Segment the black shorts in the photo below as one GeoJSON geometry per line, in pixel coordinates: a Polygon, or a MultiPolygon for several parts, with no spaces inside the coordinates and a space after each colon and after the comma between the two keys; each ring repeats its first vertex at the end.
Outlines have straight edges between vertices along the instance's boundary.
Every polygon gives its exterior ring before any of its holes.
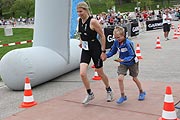
{"type": "Polygon", "coordinates": [[[163,31],[165,32],[169,32],[170,30],[170,24],[165,23],[164,25],[163,23],[163,31]]]}
{"type": "Polygon", "coordinates": [[[99,41],[97,40],[90,40],[92,41],[88,41],[88,44],[89,50],[86,50],[82,49],[81,58],[80,63],[85,63],[89,64],[91,60],[91,57],[94,63],[95,67],[95,68],[99,68],[103,67],[103,62],[101,58],[100,57],[101,53],[102,53],[101,49],[101,45],[99,41]]]}

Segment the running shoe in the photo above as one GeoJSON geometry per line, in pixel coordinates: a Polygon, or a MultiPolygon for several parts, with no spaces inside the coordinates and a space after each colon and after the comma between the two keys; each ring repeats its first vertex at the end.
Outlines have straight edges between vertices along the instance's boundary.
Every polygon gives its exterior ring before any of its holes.
{"type": "Polygon", "coordinates": [[[83,101],[82,104],[87,104],[92,100],[95,98],[93,92],[91,95],[87,95],[83,101]]]}
{"type": "Polygon", "coordinates": [[[113,92],[112,91],[108,91],[107,94],[107,102],[109,102],[113,101],[113,92]]]}
{"type": "Polygon", "coordinates": [[[127,100],[127,96],[122,96],[115,102],[118,104],[120,104],[127,100]]]}
{"type": "Polygon", "coordinates": [[[139,96],[138,100],[141,101],[143,101],[145,99],[146,93],[147,92],[141,92],[139,95],[139,96]]]}

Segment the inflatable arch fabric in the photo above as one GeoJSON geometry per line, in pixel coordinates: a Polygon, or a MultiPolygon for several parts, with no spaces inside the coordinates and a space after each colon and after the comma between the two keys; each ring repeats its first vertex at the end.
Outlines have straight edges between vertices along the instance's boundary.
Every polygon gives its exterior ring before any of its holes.
{"type": "MultiPolygon", "coordinates": [[[[25,48],[13,50],[4,55],[0,62],[0,74],[3,80],[7,87],[13,90],[24,90],[24,80],[27,75],[30,78],[32,87],[43,83],[75,69],[79,68],[79,62],[81,50],[78,46],[79,41],[75,39],[69,39],[69,34],[71,11],[71,0],[36,0],[35,5],[35,20],[33,41],[33,46],[29,48],[25,48]]],[[[75,1],[77,0],[72,0],[75,1]]]]}
{"type": "Polygon", "coordinates": [[[74,38],[74,34],[76,33],[77,25],[77,21],[78,15],[76,9],[78,3],[83,1],[85,0],[72,0],[72,7],[70,8],[72,8],[71,12],[72,10],[71,19],[71,25],[70,34],[70,38],[74,38]]]}

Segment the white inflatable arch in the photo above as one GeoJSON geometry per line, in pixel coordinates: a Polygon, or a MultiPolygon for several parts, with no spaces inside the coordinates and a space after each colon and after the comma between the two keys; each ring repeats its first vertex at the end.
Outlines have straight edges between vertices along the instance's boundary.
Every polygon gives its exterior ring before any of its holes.
{"type": "Polygon", "coordinates": [[[71,10],[71,0],[36,0],[35,7],[35,21],[33,41],[33,47],[13,50],[4,55],[0,62],[0,74],[3,80],[7,87],[13,90],[24,90],[24,80],[27,75],[30,78],[32,87],[43,83],[75,69],[79,68],[79,61],[81,49],[78,47],[79,41],[75,39],[69,39],[69,34],[71,10]]]}

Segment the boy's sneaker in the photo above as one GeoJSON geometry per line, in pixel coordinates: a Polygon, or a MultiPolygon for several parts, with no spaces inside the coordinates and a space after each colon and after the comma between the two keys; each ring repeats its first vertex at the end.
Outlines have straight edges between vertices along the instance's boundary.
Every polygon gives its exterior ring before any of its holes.
{"type": "Polygon", "coordinates": [[[141,101],[143,101],[145,99],[146,93],[147,92],[141,92],[139,95],[139,96],[138,100],[141,101]]]}
{"type": "Polygon", "coordinates": [[[122,96],[115,102],[118,104],[120,104],[127,100],[127,96],[123,96],[122,98],[122,96]]]}
{"type": "Polygon", "coordinates": [[[108,91],[107,94],[107,102],[111,102],[113,99],[113,92],[112,91],[108,91]]]}
{"type": "Polygon", "coordinates": [[[82,104],[88,104],[89,102],[90,101],[94,99],[95,98],[93,93],[90,95],[88,94],[83,101],[82,104]]]}

